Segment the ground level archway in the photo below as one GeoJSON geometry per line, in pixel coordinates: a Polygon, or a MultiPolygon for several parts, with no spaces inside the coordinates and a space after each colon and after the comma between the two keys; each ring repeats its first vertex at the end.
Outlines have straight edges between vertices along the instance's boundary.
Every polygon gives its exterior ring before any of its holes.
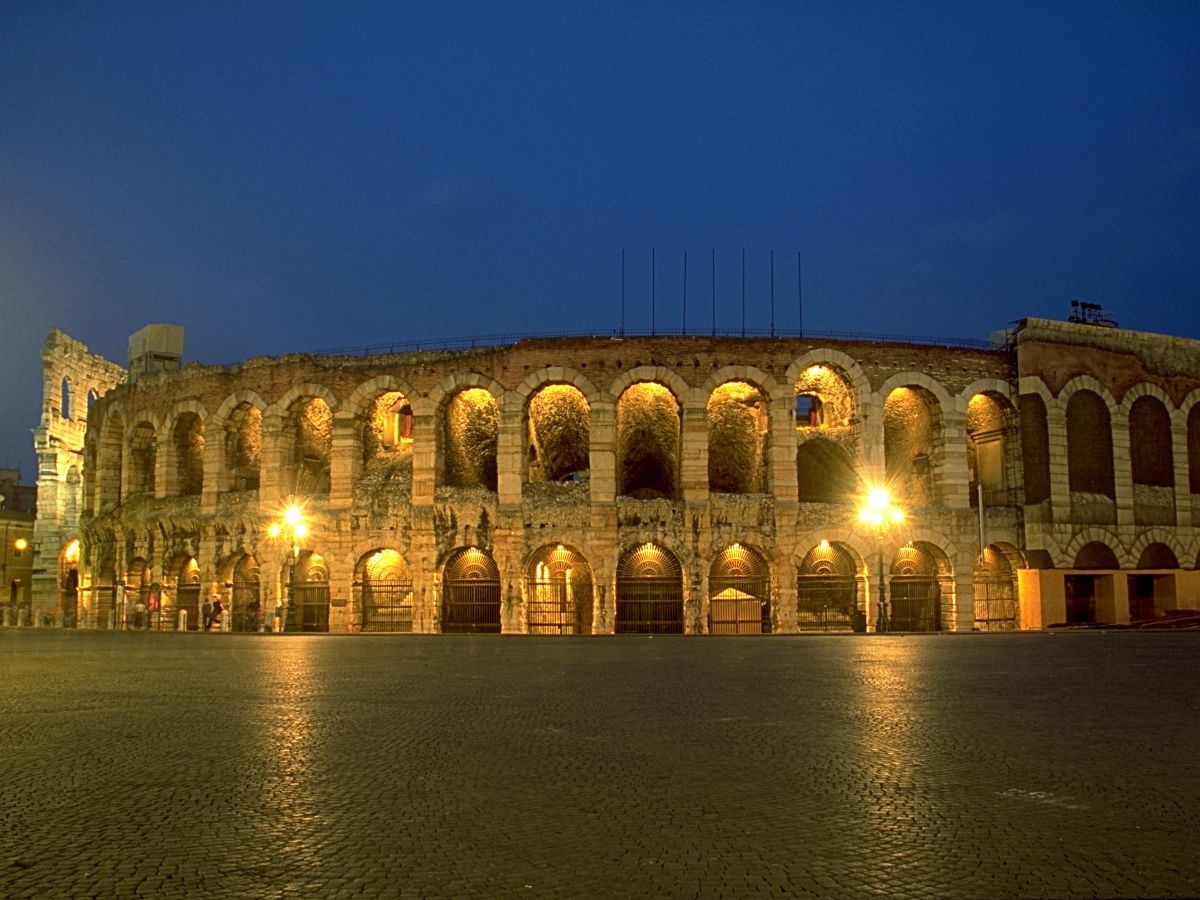
{"type": "Polygon", "coordinates": [[[678,560],[671,552],[650,542],[628,550],[619,563],[616,582],[616,606],[615,633],[683,634],[683,604],[682,569],[678,560]]]}

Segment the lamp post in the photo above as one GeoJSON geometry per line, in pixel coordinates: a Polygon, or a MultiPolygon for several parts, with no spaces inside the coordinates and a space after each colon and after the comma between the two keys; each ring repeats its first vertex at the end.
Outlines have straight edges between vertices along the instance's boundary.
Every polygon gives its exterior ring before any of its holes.
{"type": "Polygon", "coordinates": [[[876,531],[878,543],[878,611],[875,629],[877,633],[884,633],[890,630],[884,575],[884,540],[887,529],[891,524],[897,524],[904,520],[904,512],[900,507],[893,505],[890,495],[886,488],[876,487],[870,489],[866,503],[859,513],[860,521],[873,527],[876,531]]]}
{"type": "Polygon", "coordinates": [[[295,570],[301,550],[300,542],[308,535],[308,528],[303,516],[302,507],[296,504],[290,504],[285,510],[281,521],[272,523],[267,531],[273,539],[285,538],[289,547],[287,589],[285,609],[285,620],[283,626],[285,632],[293,632],[297,630],[295,606],[295,570]]]}

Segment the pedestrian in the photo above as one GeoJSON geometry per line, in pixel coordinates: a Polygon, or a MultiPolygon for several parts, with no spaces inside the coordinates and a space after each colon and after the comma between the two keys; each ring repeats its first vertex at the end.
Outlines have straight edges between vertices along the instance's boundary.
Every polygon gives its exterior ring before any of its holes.
{"type": "Polygon", "coordinates": [[[208,631],[212,622],[212,601],[206,599],[202,606],[203,626],[204,631],[208,631]]]}
{"type": "Polygon", "coordinates": [[[277,633],[283,633],[284,611],[284,607],[281,599],[277,599],[274,611],[274,631],[277,633]]]}
{"type": "Polygon", "coordinates": [[[262,611],[260,599],[256,597],[247,604],[246,622],[244,626],[244,631],[257,632],[261,624],[261,617],[262,611]]]}
{"type": "Polygon", "coordinates": [[[223,610],[223,606],[219,597],[214,596],[212,603],[211,621],[216,624],[218,632],[221,630],[221,619],[223,610]]]}

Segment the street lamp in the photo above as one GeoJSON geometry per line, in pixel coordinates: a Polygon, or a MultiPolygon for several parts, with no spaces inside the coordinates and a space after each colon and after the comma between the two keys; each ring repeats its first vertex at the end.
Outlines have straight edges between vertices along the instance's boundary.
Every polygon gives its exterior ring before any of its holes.
{"type": "Polygon", "coordinates": [[[902,522],[905,514],[900,507],[893,505],[888,489],[880,487],[872,487],[869,492],[866,504],[860,511],[859,516],[860,521],[875,528],[878,540],[878,612],[875,629],[878,634],[886,632],[890,629],[884,581],[884,539],[888,526],[902,522]]]}
{"type": "Polygon", "coordinates": [[[290,551],[288,557],[288,578],[286,604],[286,618],[284,624],[284,632],[292,632],[297,631],[295,617],[295,570],[301,548],[300,542],[308,536],[308,527],[304,519],[302,507],[296,504],[290,504],[284,512],[282,521],[272,523],[269,527],[268,532],[271,538],[276,539],[282,537],[286,538],[290,551]]]}

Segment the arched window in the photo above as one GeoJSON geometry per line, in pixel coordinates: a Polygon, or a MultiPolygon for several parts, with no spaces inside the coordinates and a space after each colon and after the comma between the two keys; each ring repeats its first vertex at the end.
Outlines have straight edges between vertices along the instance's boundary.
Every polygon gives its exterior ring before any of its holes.
{"type": "Polygon", "coordinates": [[[60,416],[64,419],[71,419],[71,408],[70,385],[68,380],[65,376],[61,381],[60,392],[60,416]]]}
{"type": "Polygon", "coordinates": [[[1106,524],[1116,522],[1115,486],[1110,414],[1102,398],[1090,390],[1080,390],[1071,396],[1067,406],[1068,476],[1072,518],[1075,522],[1106,524]]]}
{"type": "Polygon", "coordinates": [[[641,499],[675,499],[677,493],[682,420],[680,406],[674,394],[662,384],[651,382],[637,382],[623,392],[616,405],[618,491],[620,495],[641,499]]]}

